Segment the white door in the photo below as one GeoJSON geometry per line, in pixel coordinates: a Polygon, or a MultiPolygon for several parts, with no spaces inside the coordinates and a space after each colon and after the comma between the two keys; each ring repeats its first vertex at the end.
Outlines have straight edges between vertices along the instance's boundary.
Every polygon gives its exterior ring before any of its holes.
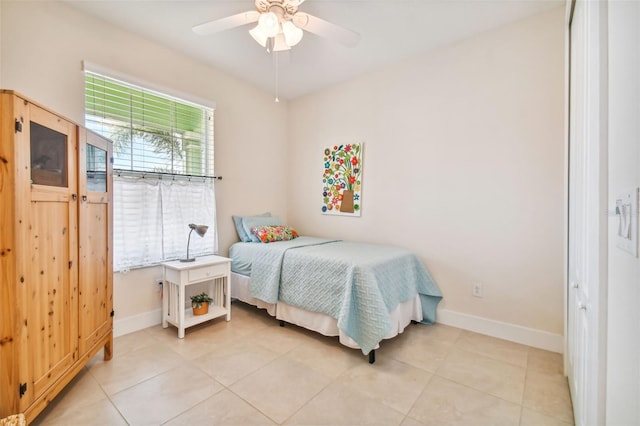
{"type": "Polygon", "coordinates": [[[568,373],[576,425],[599,425],[605,422],[604,402],[605,398],[606,324],[606,261],[607,233],[606,150],[607,146],[606,21],[606,2],[577,0],[575,4],[570,26],[570,97],[569,188],[568,307],[568,332],[567,341],[568,373]]]}

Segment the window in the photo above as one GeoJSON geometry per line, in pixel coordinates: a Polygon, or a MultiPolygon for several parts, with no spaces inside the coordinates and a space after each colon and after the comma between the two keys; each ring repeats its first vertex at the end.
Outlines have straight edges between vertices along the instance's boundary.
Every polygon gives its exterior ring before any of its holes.
{"type": "Polygon", "coordinates": [[[217,253],[217,242],[213,158],[213,109],[182,100],[105,76],[87,71],[85,75],[85,121],[86,127],[112,140],[114,145],[114,270],[119,271],[154,264],[167,260],[185,257],[190,223],[209,225],[209,231],[201,238],[191,238],[190,256],[217,253]]]}

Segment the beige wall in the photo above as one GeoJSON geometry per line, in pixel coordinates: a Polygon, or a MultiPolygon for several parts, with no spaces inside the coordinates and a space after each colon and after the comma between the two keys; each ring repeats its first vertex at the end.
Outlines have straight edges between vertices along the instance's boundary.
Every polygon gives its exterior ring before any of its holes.
{"type": "MultiPolygon", "coordinates": [[[[216,102],[215,125],[216,149],[215,172],[224,177],[216,185],[220,254],[226,254],[229,245],[237,239],[231,218],[231,214],[247,214],[265,210],[277,211],[286,219],[287,192],[273,189],[286,187],[286,150],[287,102],[274,103],[272,94],[257,89],[235,78],[138,36],[84,15],[62,3],[25,1],[12,2],[0,1],[1,30],[0,87],[16,90],[79,123],[84,121],[84,83],[81,63],[85,60],[173,91],[216,102]]],[[[115,277],[114,291],[116,320],[161,308],[154,279],[159,274],[153,270],[135,271],[115,277]]]]}
{"type": "Polygon", "coordinates": [[[289,103],[290,156],[288,218],[302,233],[403,246],[414,250],[428,267],[444,294],[441,309],[556,334],[563,335],[563,41],[563,8],[558,9],[463,41],[289,103]],[[362,217],[354,218],[321,215],[322,152],[325,146],[364,141],[362,217]],[[484,298],[472,298],[471,283],[477,281],[484,285],[484,298]]]}

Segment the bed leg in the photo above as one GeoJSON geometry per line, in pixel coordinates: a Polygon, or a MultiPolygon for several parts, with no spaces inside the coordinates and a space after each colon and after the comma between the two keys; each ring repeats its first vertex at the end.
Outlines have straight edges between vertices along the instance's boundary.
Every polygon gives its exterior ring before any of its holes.
{"type": "Polygon", "coordinates": [[[280,327],[284,327],[285,326],[285,322],[282,320],[280,320],[279,323],[280,327]]]}
{"type": "Polygon", "coordinates": [[[375,350],[371,350],[369,353],[369,364],[371,364],[375,363],[375,350]]]}

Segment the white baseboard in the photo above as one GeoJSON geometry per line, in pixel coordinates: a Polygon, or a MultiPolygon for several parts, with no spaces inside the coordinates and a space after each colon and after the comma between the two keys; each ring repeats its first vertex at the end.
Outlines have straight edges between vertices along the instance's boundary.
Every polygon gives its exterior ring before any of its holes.
{"type": "Polygon", "coordinates": [[[134,332],[139,330],[157,325],[161,323],[162,317],[161,309],[157,309],[155,310],[119,319],[114,319],[114,337],[116,337],[134,332]]]}
{"type": "Polygon", "coordinates": [[[564,347],[564,336],[544,331],[521,326],[476,316],[443,309],[437,309],[437,322],[447,325],[479,333],[546,350],[559,353],[563,353],[564,347]]]}
{"type": "MultiPolygon", "coordinates": [[[[476,316],[438,308],[437,315],[437,322],[447,325],[534,347],[559,353],[563,353],[564,345],[564,337],[557,334],[476,316]]],[[[114,337],[116,337],[161,324],[161,308],[148,312],[120,319],[114,320],[114,337]]]]}

